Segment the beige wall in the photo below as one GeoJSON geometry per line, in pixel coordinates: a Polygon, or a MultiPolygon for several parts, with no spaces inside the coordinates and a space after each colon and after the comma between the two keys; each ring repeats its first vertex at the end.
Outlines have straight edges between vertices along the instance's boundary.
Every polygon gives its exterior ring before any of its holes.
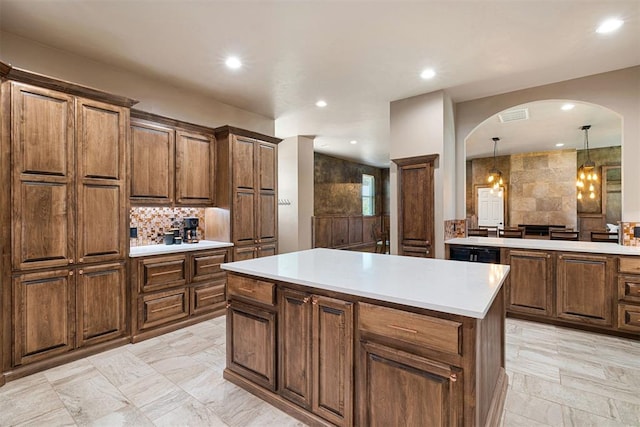
{"type": "Polygon", "coordinates": [[[278,239],[279,253],[284,253],[308,249],[312,247],[311,228],[311,219],[314,207],[314,164],[313,139],[300,136],[284,139],[278,146],[278,200],[289,202],[278,206],[278,239]]]}
{"type": "Polygon", "coordinates": [[[634,221],[640,219],[640,193],[633,190],[638,180],[637,164],[640,157],[640,66],[629,68],[567,81],[546,85],[456,104],[456,213],[459,218],[464,218],[465,202],[465,141],[468,135],[487,118],[503,110],[525,103],[549,99],[572,100],[597,104],[608,108],[622,116],[622,154],[623,188],[622,217],[624,221],[634,221]]]}
{"type": "Polygon", "coordinates": [[[274,136],[274,119],[266,117],[222,103],[197,91],[174,87],[158,80],[113,67],[107,64],[102,63],[4,32],[0,32],[0,60],[16,67],[120,95],[136,99],[140,101],[134,108],[173,118],[211,127],[216,127],[226,124],[274,136]]]}

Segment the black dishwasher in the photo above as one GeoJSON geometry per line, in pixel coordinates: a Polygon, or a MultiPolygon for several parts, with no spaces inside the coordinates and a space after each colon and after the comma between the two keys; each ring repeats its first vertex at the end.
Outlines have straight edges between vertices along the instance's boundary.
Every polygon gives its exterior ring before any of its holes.
{"type": "Polygon", "coordinates": [[[500,264],[500,248],[488,247],[458,246],[452,245],[449,248],[449,260],[456,260],[472,262],[489,263],[500,264]]]}

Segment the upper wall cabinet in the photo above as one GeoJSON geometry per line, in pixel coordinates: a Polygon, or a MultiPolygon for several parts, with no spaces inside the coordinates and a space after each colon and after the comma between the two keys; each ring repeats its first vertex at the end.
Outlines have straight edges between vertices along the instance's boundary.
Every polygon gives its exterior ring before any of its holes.
{"type": "Polygon", "coordinates": [[[130,199],[133,205],[153,205],[214,206],[215,166],[215,139],[210,129],[139,111],[132,109],[131,130],[131,176],[130,199]]]}

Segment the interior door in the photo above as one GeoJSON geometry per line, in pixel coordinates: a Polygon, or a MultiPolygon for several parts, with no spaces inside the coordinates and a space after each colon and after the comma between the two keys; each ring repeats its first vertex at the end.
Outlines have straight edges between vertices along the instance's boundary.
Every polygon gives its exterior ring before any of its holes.
{"type": "Polygon", "coordinates": [[[495,226],[502,227],[504,224],[504,190],[502,187],[499,192],[492,192],[490,188],[483,187],[477,189],[477,203],[476,210],[478,217],[478,226],[495,226]]]}

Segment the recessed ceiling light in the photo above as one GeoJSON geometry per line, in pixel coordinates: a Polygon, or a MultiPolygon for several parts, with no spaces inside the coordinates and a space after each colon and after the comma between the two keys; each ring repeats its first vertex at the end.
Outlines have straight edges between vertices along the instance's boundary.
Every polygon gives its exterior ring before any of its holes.
{"type": "Polygon", "coordinates": [[[232,56],[226,59],[225,63],[228,68],[233,69],[238,69],[242,67],[242,63],[238,57],[232,56]]]}
{"type": "Polygon", "coordinates": [[[556,143],[555,146],[558,147],[563,147],[564,145],[564,143],[556,143]]]}
{"type": "Polygon", "coordinates": [[[613,18],[612,19],[608,19],[602,22],[598,28],[596,30],[597,33],[604,34],[616,31],[618,29],[623,25],[623,21],[619,19],[613,18]]]}
{"type": "Polygon", "coordinates": [[[356,144],[359,142],[356,140],[351,140],[350,143],[351,144],[355,145],[356,144]]]}
{"type": "Polygon", "coordinates": [[[320,100],[316,102],[316,106],[322,108],[326,107],[327,106],[327,102],[323,100],[320,100]]]}
{"type": "Polygon", "coordinates": [[[570,103],[566,103],[560,108],[564,111],[567,111],[572,109],[576,106],[574,104],[570,103]]]}
{"type": "Polygon", "coordinates": [[[420,75],[422,79],[429,79],[433,78],[436,74],[434,70],[432,69],[426,69],[422,71],[420,75]]]}

